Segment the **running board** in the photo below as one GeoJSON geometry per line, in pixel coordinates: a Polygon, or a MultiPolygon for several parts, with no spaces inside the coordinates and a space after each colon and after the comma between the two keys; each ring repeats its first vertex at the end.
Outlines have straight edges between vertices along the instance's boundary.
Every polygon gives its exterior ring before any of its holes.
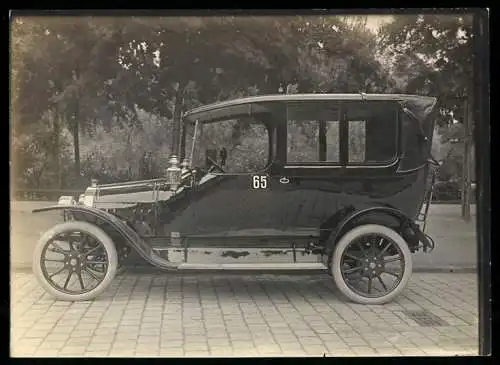
{"type": "Polygon", "coordinates": [[[305,248],[297,248],[292,245],[290,248],[276,247],[257,248],[237,247],[204,247],[153,247],[152,250],[155,255],[170,263],[202,265],[215,265],[216,268],[220,265],[262,265],[305,264],[313,264],[322,263],[324,256],[320,253],[311,251],[305,248]]]}
{"type": "Polygon", "coordinates": [[[279,271],[310,270],[325,270],[328,268],[322,263],[247,263],[223,264],[200,264],[180,263],[177,269],[180,270],[215,270],[228,271],[233,270],[238,271],[242,271],[246,270],[251,271],[271,271],[275,270],[279,271]]]}

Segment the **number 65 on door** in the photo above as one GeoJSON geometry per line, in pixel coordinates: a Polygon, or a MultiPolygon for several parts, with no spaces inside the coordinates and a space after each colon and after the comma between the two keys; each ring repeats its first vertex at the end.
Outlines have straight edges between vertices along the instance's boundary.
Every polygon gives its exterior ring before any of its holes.
{"type": "Polygon", "coordinates": [[[252,188],[255,189],[267,189],[268,187],[268,176],[266,175],[253,175],[252,178],[252,188]]]}

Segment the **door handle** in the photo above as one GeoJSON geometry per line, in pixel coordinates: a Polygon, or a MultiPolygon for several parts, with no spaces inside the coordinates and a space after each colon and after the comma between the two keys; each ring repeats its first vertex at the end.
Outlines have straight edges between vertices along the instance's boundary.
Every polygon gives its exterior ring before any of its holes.
{"type": "Polygon", "coordinates": [[[284,177],[283,177],[279,179],[280,183],[284,184],[288,184],[290,181],[288,178],[284,177]]]}

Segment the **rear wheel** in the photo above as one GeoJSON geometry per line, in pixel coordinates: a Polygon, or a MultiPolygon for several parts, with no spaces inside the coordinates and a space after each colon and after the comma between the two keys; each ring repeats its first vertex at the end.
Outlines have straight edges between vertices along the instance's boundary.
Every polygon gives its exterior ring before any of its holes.
{"type": "Polygon", "coordinates": [[[118,265],[118,255],[114,244],[110,237],[97,226],[81,221],[70,221],[55,226],[46,232],[40,239],[35,249],[33,260],[33,271],[40,285],[51,295],[56,299],[68,301],[80,301],[93,299],[105,290],[115,277],[118,265]]]}
{"type": "Polygon", "coordinates": [[[356,227],[341,237],[334,250],[331,262],[331,270],[335,283],[341,292],[352,301],[362,304],[384,304],[394,299],[406,286],[411,275],[412,269],[411,253],[405,240],[395,231],[387,227],[374,224],[368,224],[356,227]]]}

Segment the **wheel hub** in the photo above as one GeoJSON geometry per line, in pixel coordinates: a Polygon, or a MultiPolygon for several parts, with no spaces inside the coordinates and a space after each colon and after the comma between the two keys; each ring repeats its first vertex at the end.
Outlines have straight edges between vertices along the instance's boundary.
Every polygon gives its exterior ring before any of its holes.
{"type": "Polygon", "coordinates": [[[368,277],[372,277],[380,275],[384,270],[384,265],[383,260],[376,257],[370,257],[372,258],[367,258],[363,260],[362,265],[362,272],[364,276],[368,277]]]}
{"type": "Polygon", "coordinates": [[[80,272],[85,265],[85,261],[81,254],[78,254],[73,252],[68,255],[67,254],[65,265],[67,267],[72,271],[76,272],[80,272]]]}

